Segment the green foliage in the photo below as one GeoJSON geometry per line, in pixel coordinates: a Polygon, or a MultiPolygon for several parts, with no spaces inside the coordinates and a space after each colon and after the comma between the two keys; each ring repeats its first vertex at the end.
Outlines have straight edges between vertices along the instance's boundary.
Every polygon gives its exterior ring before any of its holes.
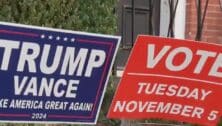
{"type": "Polygon", "coordinates": [[[98,121],[98,122],[106,125],[107,126],[119,126],[120,124],[120,120],[111,120],[106,118],[106,116],[108,112],[108,110],[112,101],[112,99],[114,95],[116,87],[114,80],[114,78],[115,77],[111,76],[109,81],[105,96],[103,102],[99,117],[100,117],[98,121]]]}
{"type": "Polygon", "coordinates": [[[218,125],[218,126],[222,126],[222,117],[218,125]]]}
{"type": "MultiPolygon", "coordinates": [[[[97,33],[114,34],[116,33],[117,28],[116,15],[112,12],[116,5],[117,0],[0,0],[0,21],[13,22],[17,23],[33,25],[50,27],[66,29],[81,31],[85,31],[97,33]]],[[[120,120],[109,120],[106,118],[107,112],[111,102],[115,89],[115,88],[112,76],[108,85],[108,87],[103,103],[98,122],[106,125],[107,126],[116,126],[120,125],[120,120]]],[[[143,122],[148,123],[152,122],[161,123],[170,123],[179,124],[171,121],[165,121],[157,119],[152,119],[150,120],[146,120],[143,122]]],[[[37,124],[16,124],[16,126],[34,126],[37,124]]],[[[13,126],[13,124],[0,123],[0,126],[13,126]]],[[[217,125],[222,126],[222,121],[217,125]]],[[[45,126],[43,125],[37,125],[40,126],[45,126]]]]}
{"type": "MultiPolygon", "coordinates": [[[[115,34],[117,29],[116,16],[113,12],[114,7],[115,8],[117,0],[0,0],[0,21],[19,23],[24,24],[41,26],[73,30],[78,31],[84,31],[98,33],[111,34],[115,34]]],[[[111,101],[114,90],[112,80],[105,98],[104,106],[102,108],[100,115],[99,122],[111,126],[111,125],[116,126],[120,121],[107,120],[106,115],[109,105],[111,101]]],[[[34,124],[15,124],[18,126],[34,126],[34,124]]],[[[0,126],[13,126],[14,124],[1,123],[0,126]]]]}
{"type": "Polygon", "coordinates": [[[99,33],[115,34],[117,28],[116,21],[116,17],[113,13],[113,9],[115,6],[116,0],[0,0],[0,21],[12,22],[42,26],[67,29],[92,32],[99,33]]]}

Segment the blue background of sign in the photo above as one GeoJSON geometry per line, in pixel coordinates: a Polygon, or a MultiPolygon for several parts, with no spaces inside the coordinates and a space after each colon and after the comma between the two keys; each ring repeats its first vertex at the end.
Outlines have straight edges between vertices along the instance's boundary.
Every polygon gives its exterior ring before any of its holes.
{"type": "MultiPolygon", "coordinates": [[[[21,49],[17,49],[13,50],[10,59],[8,71],[0,70],[0,99],[14,99],[35,100],[42,101],[81,102],[94,103],[95,108],[91,111],[81,111],[59,110],[48,110],[20,109],[0,108],[0,120],[11,121],[30,121],[65,122],[72,122],[95,123],[96,119],[96,116],[104,89],[106,80],[111,66],[112,61],[116,51],[118,45],[119,39],[118,37],[104,36],[74,32],[66,32],[55,30],[50,29],[50,30],[39,28],[24,27],[13,25],[0,24],[0,39],[4,39],[11,40],[20,41],[20,48],[23,41],[28,42],[35,43],[39,44],[41,49],[40,53],[42,53],[42,48],[44,44],[50,44],[51,46],[50,55],[49,59],[53,60],[55,52],[56,46],[60,45],[66,47],[75,47],[77,53],[80,48],[93,49],[104,50],[106,53],[106,57],[104,65],[98,69],[94,69],[91,77],[87,77],[81,76],[82,77],[74,76],[60,75],[61,65],[55,73],[48,75],[42,73],[39,68],[40,56],[36,61],[37,65],[37,73],[29,73],[27,66],[23,72],[16,72],[19,57],[21,49]],[[31,77],[37,77],[39,80],[43,77],[56,79],[63,78],[67,80],[76,79],[80,81],[77,92],[77,96],[75,99],[71,98],[57,98],[53,96],[49,97],[43,96],[42,97],[29,95],[30,96],[15,96],[14,91],[14,75],[18,75],[22,77],[26,76],[31,77]],[[47,119],[31,119],[32,113],[47,113],[47,119]],[[71,37],[75,39],[75,42],[70,42],[71,37]],[[56,40],[56,36],[60,36],[61,40],[56,40]],[[65,41],[61,38],[64,38],[67,37],[69,41],[65,41]],[[52,40],[48,39],[49,35],[53,36],[52,40]],[[45,35],[45,38],[41,38],[41,35],[45,35]],[[52,116],[49,115],[58,115],[58,117],[52,116]],[[21,116],[23,115],[30,115],[28,116],[21,116]]],[[[0,64],[2,63],[2,59],[4,50],[5,49],[0,47],[0,64]]],[[[62,60],[64,57],[64,52],[61,58],[62,60]]]]}

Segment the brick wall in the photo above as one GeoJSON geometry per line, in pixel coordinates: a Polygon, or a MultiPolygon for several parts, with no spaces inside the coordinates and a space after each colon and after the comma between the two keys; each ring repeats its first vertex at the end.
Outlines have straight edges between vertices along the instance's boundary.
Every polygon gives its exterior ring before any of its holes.
{"type": "MultiPolygon", "coordinates": [[[[219,0],[209,0],[209,2],[207,12],[205,19],[205,20],[202,37],[202,41],[206,41],[210,42],[221,43],[222,45],[222,9],[221,9],[219,0]]],[[[197,23],[197,17],[195,0],[187,0],[186,19],[186,35],[185,35],[187,39],[191,39],[194,40],[196,35],[197,23]]],[[[203,2],[202,8],[204,8],[205,2],[205,0],[202,0],[203,2]]]]}

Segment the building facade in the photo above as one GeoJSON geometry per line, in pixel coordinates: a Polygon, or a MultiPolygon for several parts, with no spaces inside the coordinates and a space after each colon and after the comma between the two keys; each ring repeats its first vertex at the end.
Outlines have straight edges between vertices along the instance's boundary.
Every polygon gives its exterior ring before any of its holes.
{"type": "Polygon", "coordinates": [[[205,6],[206,4],[206,12],[205,19],[203,23],[201,41],[204,41],[214,43],[222,43],[222,15],[221,0],[120,0],[118,4],[117,10],[118,20],[118,35],[122,35],[122,40],[120,49],[116,59],[114,71],[117,76],[121,77],[130,52],[137,35],[140,34],[145,34],[166,37],[172,37],[180,39],[186,39],[195,40],[197,34],[198,26],[198,16],[200,16],[201,20],[203,19],[205,6]],[[173,36],[169,36],[169,31],[170,27],[173,32],[173,36]],[[198,13],[198,4],[201,5],[201,12],[198,13]]]}

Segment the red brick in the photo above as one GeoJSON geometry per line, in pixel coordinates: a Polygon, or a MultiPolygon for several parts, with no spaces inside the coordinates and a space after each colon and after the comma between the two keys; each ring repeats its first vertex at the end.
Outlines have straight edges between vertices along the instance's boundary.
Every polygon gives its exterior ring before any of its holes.
{"type": "Polygon", "coordinates": [[[209,4],[219,5],[220,4],[219,0],[209,0],[209,4]]]}
{"type": "Polygon", "coordinates": [[[205,25],[205,28],[208,30],[215,30],[215,29],[220,31],[221,33],[222,31],[222,25],[221,24],[217,25],[213,24],[207,24],[209,25],[205,25]]]}
{"type": "Polygon", "coordinates": [[[207,30],[203,32],[203,35],[210,36],[219,37],[217,36],[222,36],[222,32],[219,30],[212,30],[214,31],[210,30],[207,30]]]}
{"type": "Polygon", "coordinates": [[[221,39],[220,39],[216,37],[210,37],[205,40],[206,41],[212,43],[219,43],[217,44],[221,43],[221,39]]]}
{"type": "MultiPolygon", "coordinates": [[[[218,43],[222,43],[222,37],[219,36],[222,36],[222,10],[219,3],[219,0],[209,0],[208,8],[204,24],[202,37],[202,41],[205,41],[218,43]]],[[[186,20],[186,35],[185,35],[187,39],[194,39],[196,34],[197,26],[197,16],[195,0],[187,0],[186,20]]],[[[206,0],[203,0],[202,3],[202,10],[203,8],[206,0]]]]}
{"type": "Polygon", "coordinates": [[[222,22],[222,18],[221,17],[217,17],[209,18],[211,17],[206,17],[205,21],[208,25],[208,23],[211,24],[221,24],[222,22]]]}
{"type": "Polygon", "coordinates": [[[222,11],[218,12],[214,12],[210,11],[212,12],[208,12],[206,16],[209,17],[215,18],[222,17],[222,11]]]}
{"type": "Polygon", "coordinates": [[[210,12],[208,11],[217,12],[221,12],[222,10],[220,6],[221,5],[208,5],[207,11],[210,12]]]}

